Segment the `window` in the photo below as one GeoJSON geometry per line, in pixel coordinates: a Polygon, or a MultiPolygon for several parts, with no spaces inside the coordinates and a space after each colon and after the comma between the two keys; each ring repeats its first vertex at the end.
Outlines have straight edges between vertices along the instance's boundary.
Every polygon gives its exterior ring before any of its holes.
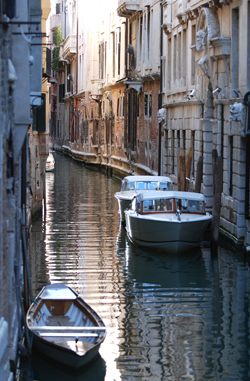
{"type": "Polygon", "coordinates": [[[232,62],[231,66],[232,68],[232,97],[236,97],[233,91],[233,89],[238,89],[239,79],[239,10],[240,9],[236,8],[232,10],[232,50],[233,54],[231,54],[231,58],[232,62]]]}
{"type": "Polygon", "coordinates": [[[117,117],[119,117],[119,97],[117,100],[117,117]]]}
{"type": "Polygon", "coordinates": [[[148,94],[144,94],[144,116],[147,117],[148,115],[148,94]]]}
{"type": "Polygon", "coordinates": [[[60,3],[56,3],[56,14],[60,14],[60,3]]]}
{"type": "Polygon", "coordinates": [[[120,75],[120,65],[121,49],[121,28],[119,28],[118,37],[118,44],[117,48],[118,52],[118,75],[120,75]]]}
{"type": "Polygon", "coordinates": [[[142,50],[142,39],[143,23],[143,18],[141,15],[140,20],[140,35],[139,39],[140,43],[139,50],[139,66],[141,66],[142,50]]]}
{"type": "Polygon", "coordinates": [[[71,75],[71,69],[70,64],[67,64],[67,92],[70,92],[71,90],[71,79],[70,81],[71,75]]]}
{"type": "Polygon", "coordinates": [[[148,112],[150,118],[151,116],[152,118],[152,94],[149,94],[149,114],[148,112]]]}
{"type": "Polygon", "coordinates": [[[103,43],[99,45],[99,79],[103,79],[104,77],[104,43],[103,43]]]}
{"type": "Polygon", "coordinates": [[[115,34],[114,32],[112,33],[113,39],[113,79],[115,76],[115,34]]]}
{"type": "Polygon", "coordinates": [[[192,25],[192,44],[191,61],[191,85],[194,85],[195,83],[195,55],[196,37],[196,25],[192,25]]]}
{"type": "Polygon", "coordinates": [[[148,12],[147,25],[147,58],[149,61],[150,55],[150,8],[148,8],[148,12]]]}
{"type": "Polygon", "coordinates": [[[63,84],[59,84],[59,103],[63,103],[64,102],[65,92],[65,85],[63,84]]]}
{"type": "Polygon", "coordinates": [[[171,60],[171,39],[168,39],[168,49],[167,66],[167,90],[170,90],[171,88],[171,63],[172,65],[171,60]]]}

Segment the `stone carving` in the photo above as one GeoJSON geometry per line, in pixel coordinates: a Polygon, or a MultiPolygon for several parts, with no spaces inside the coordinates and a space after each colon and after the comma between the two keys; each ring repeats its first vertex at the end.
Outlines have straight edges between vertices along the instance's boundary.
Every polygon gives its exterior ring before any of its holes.
{"type": "Polygon", "coordinates": [[[208,45],[211,39],[216,37],[220,35],[219,21],[217,13],[215,9],[203,8],[200,13],[199,19],[197,24],[196,43],[196,50],[199,52],[203,51],[202,58],[198,61],[198,65],[199,65],[206,76],[210,78],[209,64],[208,45]]]}
{"type": "Polygon", "coordinates": [[[203,54],[202,58],[198,61],[198,65],[200,66],[204,73],[208,78],[210,78],[209,67],[208,49],[207,46],[207,30],[206,28],[204,29],[200,29],[196,34],[196,47],[197,51],[202,51],[203,49],[203,54]]]}
{"type": "Polygon", "coordinates": [[[238,121],[241,123],[241,127],[239,130],[240,133],[242,137],[245,137],[246,135],[246,128],[245,130],[246,122],[246,108],[242,103],[238,103],[236,102],[232,105],[230,105],[230,119],[232,119],[234,121],[238,121]]]}

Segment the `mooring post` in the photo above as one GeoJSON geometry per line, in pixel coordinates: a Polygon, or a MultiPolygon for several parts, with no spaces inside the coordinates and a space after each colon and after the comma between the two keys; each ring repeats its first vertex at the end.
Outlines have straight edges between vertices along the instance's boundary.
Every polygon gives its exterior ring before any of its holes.
{"type": "Polygon", "coordinates": [[[200,193],[201,189],[202,178],[203,170],[203,160],[202,156],[200,156],[197,164],[197,169],[195,185],[195,192],[200,193]]]}
{"type": "Polygon", "coordinates": [[[184,191],[185,189],[185,153],[184,149],[180,149],[179,158],[179,171],[178,186],[178,190],[180,191],[184,191]]]}
{"type": "Polygon", "coordinates": [[[189,190],[191,174],[192,161],[193,155],[193,151],[192,147],[190,147],[187,152],[186,158],[185,169],[185,189],[183,190],[187,191],[189,190]]]}
{"type": "Polygon", "coordinates": [[[212,255],[217,255],[218,250],[219,232],[220,213],[221,205],[221,196],[223,184],[223,169],[222,160],[221,156],[218,156],[217,150],[213,150],[212,154],[213,170],[213,202],[212,213],[213,217],[212,224],[211,250],[212,255]]]}

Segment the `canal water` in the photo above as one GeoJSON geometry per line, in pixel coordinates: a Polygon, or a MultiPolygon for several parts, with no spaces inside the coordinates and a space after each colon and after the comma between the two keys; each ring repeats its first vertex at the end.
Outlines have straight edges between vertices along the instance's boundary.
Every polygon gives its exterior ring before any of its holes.
{"type": "Polygon", "coordinates": [[[88,169],[70,158],[55,152],[55,171],[46,174],[46,200],[43,218],[34,220],[31,233],[29,250],[32,290],[34,297],[47,283],[64,282],[78,292],[101,316],[107,327],[107,336],[100,349],[100,356],[97,361],[87,368],[76,372],[57,365],[34,351],[32,357],[32,379],[39,381],[62,381],[66,380],[107,381],[220,380],[250,380],[249,356],[250,346],[250,306],[249,301],[250,279],[249,264],[244,262],[243,255],[220,245],[217,258],[212,258],[209,249],[195,250],[190,253],[176,256],[147,251],[133,246],[127,241],[124,229],[119,222],[117,201],[113,194],[120,189],[120,180],[88,169]]]}

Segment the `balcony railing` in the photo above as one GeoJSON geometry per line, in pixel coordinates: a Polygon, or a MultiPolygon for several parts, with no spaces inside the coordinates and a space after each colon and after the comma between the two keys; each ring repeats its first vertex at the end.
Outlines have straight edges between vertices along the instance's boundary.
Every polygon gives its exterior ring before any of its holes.
{"type": "Polygon", "coordinates": [[[71,60],[76,53],[77,52],[76,41],[76,35],[68,35],[68,36],[61,46],[60,49],[60,60],[71,60]]]}
{"type": "Polygon", "coordinates": [[[118,0],[118,7],[117,12],[120,17],[127,17],[131,16],[140,9],[140,1],[138,0],[118,0]]]}

